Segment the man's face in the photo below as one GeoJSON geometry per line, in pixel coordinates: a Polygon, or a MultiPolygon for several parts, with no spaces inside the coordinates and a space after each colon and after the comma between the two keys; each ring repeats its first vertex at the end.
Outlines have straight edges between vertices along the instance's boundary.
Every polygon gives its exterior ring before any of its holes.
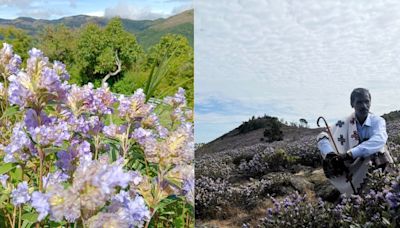
{"type": "Polygon", "coordinates": [[[370,106],[370,101],[371,101],[369,96],[368,93],[361,93],[363,94],[358,94],[356,95],[354,100],[352,106],[355,110],[355,113],[358,118],[362,118],[362,119],[366,118],[369,112],[370,106]]]}

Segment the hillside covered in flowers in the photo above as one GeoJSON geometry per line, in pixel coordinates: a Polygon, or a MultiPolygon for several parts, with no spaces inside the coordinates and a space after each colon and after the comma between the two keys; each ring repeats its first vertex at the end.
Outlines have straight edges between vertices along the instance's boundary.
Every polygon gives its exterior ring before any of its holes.
{"type": "Polygon", "coordinates": [[[263,137],[268,126],[254,129],[243,134],[239,132],[240,128],[235,129],[215,140],[198,148],[195,152],[196,182],[195,186],[196,225],[200,227],[398,227],[400,223],[399,211],[400,199],[400,168],[398,158],[400,154],[400,119],[391,117],[387,122],[388,140],[388,146],[395,160],[395,164],[389,168],[389,173],[385,174],[378,172],[372,173],[366,188],[362,194],[349,197],[342,196],[328,181],[323,173],[320,155],[316,146],[316,135],[324,129],[312,129],[304,127],[281,125],[283,139],[267,143],[263,137]]]}

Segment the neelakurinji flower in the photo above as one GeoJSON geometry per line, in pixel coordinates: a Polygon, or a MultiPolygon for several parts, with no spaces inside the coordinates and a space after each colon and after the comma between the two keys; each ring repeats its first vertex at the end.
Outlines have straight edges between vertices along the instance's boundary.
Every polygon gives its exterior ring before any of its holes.
{"type": "Polygon", "coordinates": [[[30,58],[27,61],[27,66],[26,71],[19,71],[17,74],[13,74],[8,77],[10,84],[8,91],[9,100],[11,104],[16,104],[22,108],[27,107],[38,109],[50,101],[57,101],[61,102],[65,101],[67,91],[70,87],[65,83],[63,83],[58,73],[63,74],[59,69],[60,68],[59,64],[56,64],[56,69],[48,62],[48,58],[44,56],[40,50],[34,48],[29,51],[30,58]]]}
{"type": "Polygon", "coordinates": [[[12,45],[5,43],[3,43],[3,47],[0,51],[0,74],[3,74],[3,76],[7,76],[18,73],[22,61],[19,55],[13,53],[13,49],[12,45]]]}
{"type": "Polygon", "coordinates": [[[9,162],[15,162],[19,160],[26,161],[30,156],[38,154],[32,142],[23,129],[24,125],[23,122],[18,122],[20,123],[15,124],[11,138],[10,143],[6,146],[4,148],[4,152],[6,153],[4,157],[4,162],[8,163],[9,162]]]}
{"type": "Polygon", "coordinates": [[[30,196],[28,190],[28,185],[26,181],[19,183],[16,189],[13,189],[11,194],[12,202],[14,206],[18,206],[25,203],[29,201],[31,197],[30,196]]]}
{"type": "Polygon", "coordinates": [[[143,94],[143,89],[137,89],[132,96],[128,97],[126,97],[122,95],[119,99],[120,104],[118,108],[119,114],[120,117],[129,120],[137,121],[141,121],[149,115],[153,111],[154,107],[152,104],[145,103],[146,99],[144,92],[143,94]]]}
{"type": "Polygon", "coordinates": [[[47,216],[50,210],[50,205],[48,201],[48,197],[47,195],[36,191],[32,193],[32,197],[31,199],[32,203],[31,204],[39,214],[38,217],[38,221],[40,221],[47,216]]]}

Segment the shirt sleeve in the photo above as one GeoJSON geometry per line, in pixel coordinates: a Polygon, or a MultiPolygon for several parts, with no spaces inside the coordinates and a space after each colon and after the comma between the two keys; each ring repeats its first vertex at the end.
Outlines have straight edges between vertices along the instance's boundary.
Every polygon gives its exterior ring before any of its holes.
{"type": "Polygon", "coordinates": [[[351,149],[352,154],[353,158],[362,157],[367,157],[375,153],[379,152],[386,143],[388,136],[386,130],[386,123],[384,119],[378,116],[377,121],[373,121],[371,128],[372,128],[372,134],[370,138],[357,146],[351,149]]]}
{"type": "Polygon", "coordinates": [[[325,159],[326,155],[330,152],[333,152],[333,150],[328,138],[326,137],[324,137],[320,139],[317,144],[318,148],[320,151],[323,158],[325,159]]]}

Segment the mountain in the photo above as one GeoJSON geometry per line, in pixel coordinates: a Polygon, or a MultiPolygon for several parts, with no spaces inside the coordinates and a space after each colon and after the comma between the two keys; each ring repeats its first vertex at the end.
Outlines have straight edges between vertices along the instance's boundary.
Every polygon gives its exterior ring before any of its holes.
{"type": "MultiPolygon", "coordinates": [[[[250,120],[246,122],[234,129],[212,141],[201,146],[196,150],[196,156],[200,154],[207,153],[214,153],[219,151],[228,150],[254,145],[260,143],[266,143],[264,134],[265,128],[269,123],[277,121],[277,118],[271,117],[262,117],[250,120]],[[258,125],[249,130],[243,131],[246,125],[250,125],[253,123],[259,124],[258,125]]],[[[322,131],[322,128],[313,129],[309,128],[294,126],[290,126],[279,122],[280,128],[283,134],[283,138],[281,143],[283,143],[297,139],[301,136],[305,136],[316,135],[322,131]]]]}
{"type": "MultiPolygon", "coordinates": [[[[193,48],[193,34],[194,14],[193,9],[191,9],[165,19],[147,20],[139,20],[121,19],[126,30],[134,34],[139,42],[145,49],[157,43],[163,35],[169,33],[180,34],[186,37],[193,48]]],[[[6,19],[0,19],[0,26],[13,26],[24,30],[29,34],[33,36],[37,35],[41,30],[47,26],[63,24],[70,28],[80,28],[89,23],[94,23],[102,27],[106,25],[111,18],[100,17],[81,15],[66,17],[54,20],[35,19],[27,17],[21,17],[12,20],[6,19]]]]}
{"type": "MultiPolygon", "coordinates": [[[[254,145],[260,143],[265,139],[263,134],[265,130],[265,126],[268,126],[268,122],[273,122],[276,118],[272,117],[264,116],[244,122],[243,124],[208,143],[204,143],[197,145],[196,150],[196,154],[209,153],[214,153],[220,151],[249,146],[254,145]],[[243,132],[245,125],[251,125],[252,123],[259,126],[254,128],[247,131],[243,132]]],[[[296,141],[299,137],[306,136],[315,136],[319,133],[325,129],[321,128],[308,128],[296,126],[291,126],[281,123],[280,123],[283,136],[282,144],[291,141],[296,141]]],[[[381,115],[386,121],[388,123],[400,121],[400,110],[398,111],[394,111],[381,115]]]]}

